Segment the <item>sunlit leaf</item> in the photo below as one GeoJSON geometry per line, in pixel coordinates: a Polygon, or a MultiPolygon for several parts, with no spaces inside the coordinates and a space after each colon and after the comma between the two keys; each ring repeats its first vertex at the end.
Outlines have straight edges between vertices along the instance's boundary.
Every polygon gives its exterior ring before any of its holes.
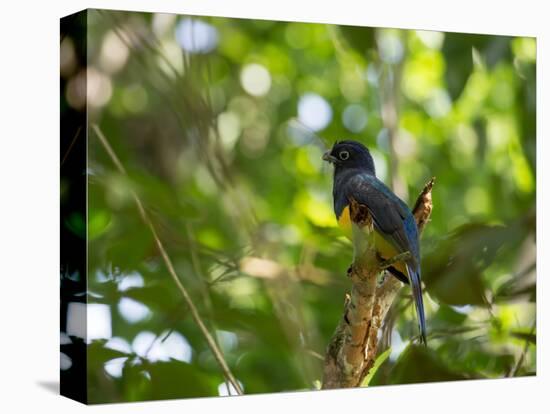
{"type": "Polygon", "coordinates": [[[111,216],[109,212],[104,210],[89,210],[88,215],[88,235],[89,239],[93,239],[98,237],[106,231],[111,222],[111,216]]]}
{"type": "Polygon", "coordinates": [[[378,370],[380,366],[384,363],[391,353],[391,348],[388,348],[388,349],[379,355],[377,357],[372,367],[367,375],[361,384],[362,387],[367,387],[378,370]]]}

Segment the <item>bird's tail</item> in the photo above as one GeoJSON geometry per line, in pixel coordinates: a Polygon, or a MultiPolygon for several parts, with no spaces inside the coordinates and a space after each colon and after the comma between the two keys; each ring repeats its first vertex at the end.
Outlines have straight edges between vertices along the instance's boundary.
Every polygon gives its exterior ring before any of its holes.
{"type": "Polygon", "coordinates": [[[420,268],[412,264],[407,264],[407,270],[409,277],[413,295],[420,331],[421,341],[425,345],[427,345],[426,334],[426,328],[424,308],[422,290],[420,272],[420,268]]]}

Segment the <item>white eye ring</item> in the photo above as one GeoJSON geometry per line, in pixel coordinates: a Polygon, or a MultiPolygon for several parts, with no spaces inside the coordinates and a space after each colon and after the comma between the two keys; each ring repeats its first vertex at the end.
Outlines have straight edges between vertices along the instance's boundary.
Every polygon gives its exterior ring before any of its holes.
{"type": "Polygon", "coordinates": [[[339,154],[339,158],[343,161],[347,160],[349,157],[349,152],[347,151],[341,151],[339,154]]]}

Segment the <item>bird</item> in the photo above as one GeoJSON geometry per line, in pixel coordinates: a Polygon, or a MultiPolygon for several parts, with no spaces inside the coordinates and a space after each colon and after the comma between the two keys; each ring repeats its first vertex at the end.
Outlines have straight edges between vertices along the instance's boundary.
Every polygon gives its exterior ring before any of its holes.
{"type": "Polygon", "coordinates": [[[335,143],[329,151],[325,152],[322,159],[334,165],[333,188],[333,199],[334,211],[339,226],[347,237],[354,242],[354,256],[358,253],[352,223],[357,224],[357,215],[350,214],[355,205],[365,209],[371,224],[370,228],[374,231],[374,244],[377,255],[381,260],[391,259],[403,253],[406,259],[392,264],[388,271],[403,282],[411,286],[419,327],[421,344],[427,345],[426,336],[426,325],[421,280],[420,252],[418,228],[413,214],[407,205],[376,176],[374,161],[368,148],[360,142],[352,140],[345,140],[335,143]]]}

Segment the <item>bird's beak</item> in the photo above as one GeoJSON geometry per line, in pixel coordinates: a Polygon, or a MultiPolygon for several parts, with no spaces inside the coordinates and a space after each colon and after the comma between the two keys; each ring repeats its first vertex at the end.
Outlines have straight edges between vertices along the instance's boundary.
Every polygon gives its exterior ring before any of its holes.
{"type": "Polygon", "coordinates": [[[330,151],[328,151],[324,153],[322,157],[323,160],[328,162],[331,163],[336,164],[338,161],[338,159],[330,154],[330,151]]]}

